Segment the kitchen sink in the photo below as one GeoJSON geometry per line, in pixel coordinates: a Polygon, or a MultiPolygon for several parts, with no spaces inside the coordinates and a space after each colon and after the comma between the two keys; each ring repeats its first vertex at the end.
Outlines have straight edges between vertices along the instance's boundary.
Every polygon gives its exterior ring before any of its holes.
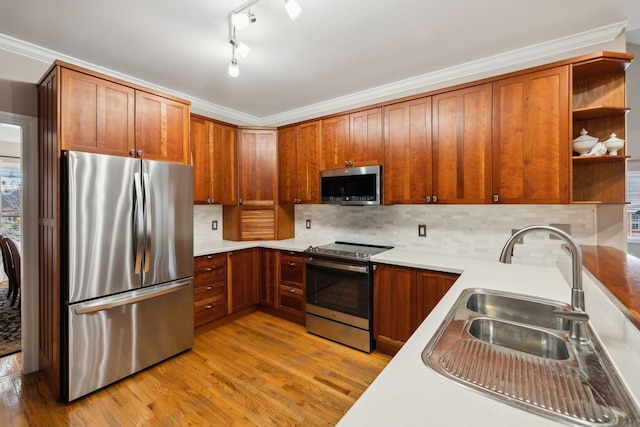
{"type": "Polygon", "coordinates": [[[492,293],[477,292],[479,293],[472,293],[468,299],[466,305],[467,309],[480,314],[496,318],[552,329],[557,329],[567,331],[570,329],[570,322],[566,319],[555,316],[553,312],[559,308],[557,303],[545,302],[538,300],[534,300],[525,296],[516,297],[492,293]]]}
{"type": "Polygon", "coordinates": [[[566,343],[561,338],[543,330],[529,328],[517,324],[504,322],[496,319],[478,318],[471,322],[469,328],[469,333],[480,340],[492,344],[535,355],[544,358],[558,360],[564,360],[569,359],[569,351],[566,343]]]}
{"type": "Polygon", "coordinates": [[[466,289],[462,293],[435,334],[422,352],[422,359],[426,366],[445,378],[485,394],[492,398],[559,422],[588,426],[605,426],[640,425],[640,413],[614,368],[593,330],[588,326],[588,342],[570,339],[570,321],[555,315],[554,311],[568,311],[571,307],[561,302],[512,293],[481,289],[466,289]]]}

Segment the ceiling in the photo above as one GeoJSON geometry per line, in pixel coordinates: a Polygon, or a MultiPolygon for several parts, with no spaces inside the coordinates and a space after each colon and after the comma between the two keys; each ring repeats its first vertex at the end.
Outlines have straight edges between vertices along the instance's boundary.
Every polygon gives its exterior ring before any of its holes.
{"type": "Polygon", "coordinates": [[[251,9],[258,21],[245,29],[237,31],[237,37],[253,48],[247,59],[238,57],[240,73],[238,78],[229,77],[227,70],[231,57],[228,22],[230,11],[247,3],[242,0],[111,0],[107,2],[63,0],[3,0],[0,22],[0,79],[37,83],[55,57],[189,99],[194,111],[237,124],[280,125],[422,91],[431,84],[554,54],[615,39],[626,26],[627,41],[640,44],[640,0],[483,0],[297,0],[304,11],[297,20],[291,22],[280,0],[263,0],[251,9]]]}

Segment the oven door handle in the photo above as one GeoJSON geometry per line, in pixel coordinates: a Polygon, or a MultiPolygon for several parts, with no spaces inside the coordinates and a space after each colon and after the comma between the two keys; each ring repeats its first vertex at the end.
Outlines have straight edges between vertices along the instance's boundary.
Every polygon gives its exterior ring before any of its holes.
{"type": "Polygon", "coordinates": [[[348,264],[337,263],[329,261],[319,260],[310,257],[306,259],[306,264],[317,266],[346,271],[364,274],[369,274],[369,266],[348,265],[348,264]]]}

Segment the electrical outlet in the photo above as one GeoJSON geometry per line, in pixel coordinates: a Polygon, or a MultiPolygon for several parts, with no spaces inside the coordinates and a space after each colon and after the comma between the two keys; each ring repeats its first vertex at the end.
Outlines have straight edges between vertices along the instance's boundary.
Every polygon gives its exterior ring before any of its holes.
{"type": "MultiPolygon", "coordinates": [[[[522,237],[515,243],[518,244],[523,244],[523,241],[524,237],[522,237]]],[[[512,229],[511,232],[512,236],[513,235],[520,230],[518,229],[512,229]]]]}
{"type": "Polygon", "coordinates": [[[426,228],[426,224],[419,224],[418,227],[418,236],[421,237],[426,237],[426,232],[427,234],[426,228]]]}
{"type": "Polygon", "coordinates": [[[213,220],[212,223],[212,230],[217,230],[218,228],[218,222],[217,220],[213,220]]]}
{"type": "Polygon", "coordinates": [[[306,229],[311,229],[311,221],[310,219],[306,219],[306,229]]]}
{"type": "MultiPolygon", "coordinates": [[[[550,224],[551,227],[554,227],[559,229],[565,232],[570,235],[571,235],[571,224],[550,224]]],[[[555,240],[561,240],[560,238],[555,236],[555,235],[550,234],[550,239],[555,240]]]]}

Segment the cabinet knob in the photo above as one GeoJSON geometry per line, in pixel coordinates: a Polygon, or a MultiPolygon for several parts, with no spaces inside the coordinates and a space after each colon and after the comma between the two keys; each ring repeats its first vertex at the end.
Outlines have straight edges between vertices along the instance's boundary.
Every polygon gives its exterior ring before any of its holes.
{"type": "Polygon", "coordinates": [[[213,198],[210,199],[210,204],[215,204],[215,199],[213,198]]]}
{"type": "Polygon", "coordinates": [[[349,161],[347,160],[345,160],[344,164],[346,165],[344,166],[349,166],[349,161]]]}
{"type": "Polygon", "coordinates": [[[135,149],[131,149],[129,152],[130,156],[135,156],[135,149]]]}
{"type": "Polygon", "coordinates": [[[435,203],[437,203],[438,200],[436,195],[435,194],[432,198],[432,202],[435,203]]]}
{"type": "Polygon", "coordinates": [[[138,150],[136,154],[137,154],[137,157],[142,157],[143,153],[142,150],[138,150]]]}
{"type": "Polygon", "coordinates": [[[499,202],[499,196],[496,194],[494,194],[493,197],[493,202],[499,202]]]}
{"type": "Polygon", "coordinates": [[[238,204],[241,205],[243,204],[243,199],[241,198],[238,199],[238,204]]]}
{"type": "Polygon", "coordinates": [[[427,203],[431,203],[431,196],[426,196],[426,201],[427,203]]]}

